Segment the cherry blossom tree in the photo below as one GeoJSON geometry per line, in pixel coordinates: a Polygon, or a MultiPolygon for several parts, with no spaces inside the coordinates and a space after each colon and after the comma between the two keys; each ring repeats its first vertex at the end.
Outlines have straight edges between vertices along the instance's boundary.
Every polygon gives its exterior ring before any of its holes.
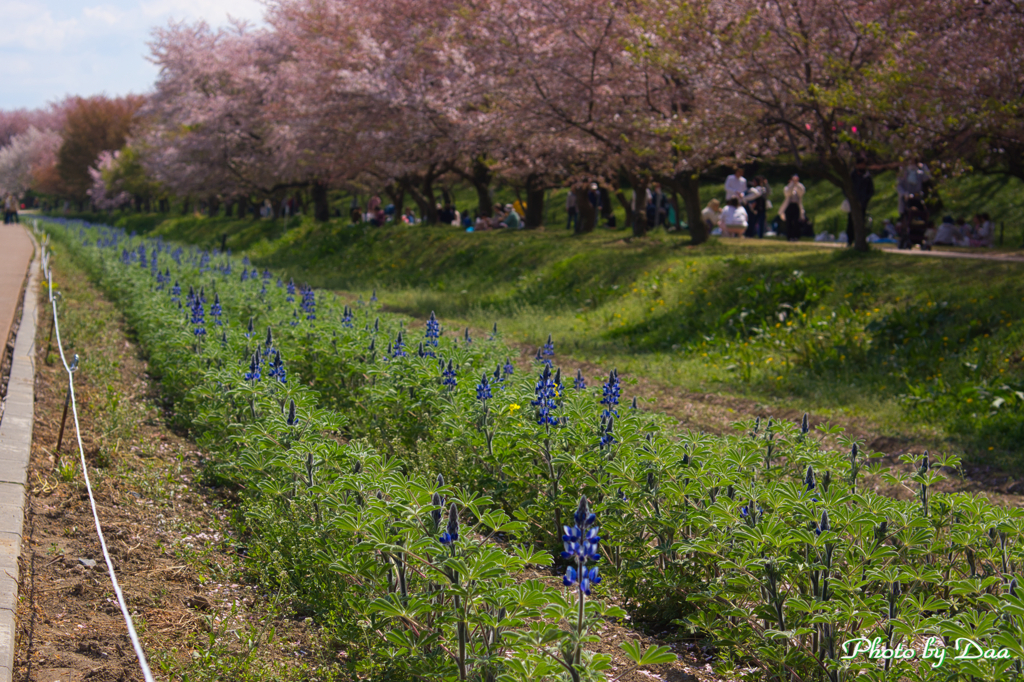
{"type": "Polygon", "coordinates": [[[59,133],[53,130],[40,130],[30,125],[27,130],[10,138],[7,144],[0,148],[0,194],[6,195],[9,193],[19,197],[32,187],[37,186],[38,178],[55,166],[57,153],[62,141],[59,133]]]}

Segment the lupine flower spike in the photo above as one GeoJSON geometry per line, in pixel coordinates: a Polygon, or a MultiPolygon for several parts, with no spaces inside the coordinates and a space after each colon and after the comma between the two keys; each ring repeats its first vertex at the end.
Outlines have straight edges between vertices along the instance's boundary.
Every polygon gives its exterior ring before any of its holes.
{"type": "Polygon", "coordinates": [[[288,412],[287,421],[288,426],[292,427],[296,425],[298,421],[296,414],[296,406],[293,400],[289,400],[289,408],[288,412]]]}
{"type": "Polygon", "coordinates": [[[554,345],[551,334],[549,334],[547,341],[542,348],[541,351],[544,356],[553,356],[555,353],[554,349],[554,345]]]}
{"type": "Polygon", "coordinates": [[[577,390],[586,390],[586,384],[582,371],[578,369],[576,377],[574,381],[574,388],[577,390]]]}
{"type": "Polygon", "coordinates": [[[448,515],[448,519],[445,532],[441,534],[439,540],[443,545],[450,546],[458,540],[459,536],[459,522],[457,510],[454,501],[450,506],[448,515]]]}
{"type": "Polygon", "coordinates": [[[563,548],[562,557],[570,560],[576,565],[568,567],[563,578],[563,584],[568,587],[578,584],[580,592],[589,596],[591,586],[599,583],[601,579],[596,567],[587,569],[586,565],[588,561],[596,562],[600,559],[599,546],[600,539],[598,526],[595,525],[596,516],[590,512],[588,500],[583,496],[574,515],[575,526],[563,526],[563,548]]]}
{"type": "Polygon", "coordinates": [[[427,344],[430,346],[438,346],[438,339],[440,335],[440,326],[434,312],[432,310],[430,317],[427,321],[427,327],[426,332],[427,344]]]}
{"type": "Polygon", "coordinates": [[[477,399],[483,403],[492,397],[488,376],[485,372],[482,376],[481,380],[476,389],[477,391],[477,399]]]}
{"type": "Polygon", "coordinates": [[[442,375],[443,379],[442,383],[449,391],[453,391],[457,385],[456,373],[451,360],[448,360],[447,366],[442,375]]]}

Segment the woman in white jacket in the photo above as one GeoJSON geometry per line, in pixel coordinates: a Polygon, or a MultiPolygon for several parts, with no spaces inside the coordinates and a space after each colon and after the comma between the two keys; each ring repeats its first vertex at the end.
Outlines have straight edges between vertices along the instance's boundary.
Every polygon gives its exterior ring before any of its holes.
{"type": "Polygon", "coordinates": [[[789,183],[785,186],[784,191],[785,200],[780,207],[779,215],[786,223],[787,238],[790,242],[799,240],[801,232],[801,224],[805,219],[805,213],[802,201],[806,191],[805,187],[799,180],[798,175],[793,175],[789,183]]]}

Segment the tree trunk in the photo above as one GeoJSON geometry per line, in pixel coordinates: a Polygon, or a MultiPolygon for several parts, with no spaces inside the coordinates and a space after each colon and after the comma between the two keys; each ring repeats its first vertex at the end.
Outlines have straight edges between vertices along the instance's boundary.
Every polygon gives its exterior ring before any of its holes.
{"type": "Polygon", "coordinates": [[[624,193],[621,188],[616,188],[615,195],[620,204],[624,208],[625,214],[625,225],[632,225],[633,219],[633,209],[630,202],[626,198],[624,193]]]}
{"type": "Polygon", "coordinates": [[[636,208],[633,213],[631,226],[634,237],[644,237],[648,229],[646,211],[646,202],[647,178],[639,175],[634,175],[630,174],[628,178],[633,189],[635,198],[636,208]]]}
{"type": "Polygon", "coordinates": [[[685,203],[692,243],[696,245],[706,242],[709,236],[701,215],[699,173],[688,172],[678,174],[672,184],[674,190],[681,194],[685,203]]]}
{"type": "Polygon", "coordinates": [[[830,164],[833,171],[840,181],[836,183],[836,178],[829,176],[829,180],[841,188],[850,205],[850,211],[849,218],[852,222],[854,230],[854,249],[860,252],[866,252],[870,250],[867,240],[867,234],[865,217],[866,213],[866,207],[862,207],[854,189],[852,170],[841,158],[833,158],[830,164]]]}
{"type": "Polygon", "coordinates": [[[423,178],[422,183],[422,192],[424,200],[422,216],[422,223],[431,225],[439,223],[439,214],[433,184],[437,177],[435,170],[435,165],[432,164],[423,178]]]}
{"type": "Polygon", "coordinates": [[[576,225],[575,234],[579,234],[590,233],[595,229],[597,220],[597,212],[589,201],[587,188],[585,186],[572,189],[576,197],[579,218],[576,225]]]}
{"type": "Polygon", "coordinates": [[[473,163],[471,181],[477,193],[478,199],[478,212],[479,216],[492,217],[493,213],[493,202],[490,193],[490,187],[492,176],[490,168],[487,166],[482,157],[477,157],[473,163]]]}
{"type": "Polygon", "coordinates": [[[182,214],[188,216],[191,212],[191,201],[189,197],[184,197],[182,204],[182,214]]]}
{"type": "Polygon", "coordinates": [[[601,197],[601,217],[605,222],[606,224],[610,224],[613,215],[611,201],[611,197],[606,187],[602,185],[599,190],[601,197]]]}
{"type": "Polygon", "coordinates": [[[526,188],[526,202],[525,229],[535,229],[543,226],[544,216],[545,188],[541,185],[539,176],[536,174],[531,174],[527,177],[526,188]]]}
{"type": "Polygon", "coordinates": [[[169,201],[165,198],[161,198],[158,202],[158,211],[165,214],[169,212],[169,201]]]}
{"type": "Polygon", "coordinates": [[[403,183],[397,181],[392,183],[385,188],[386,193],[390,199],[395,209],[393,220],[397,223],[401,222],[401,218],[404,213],[404,200],[406,191],[403,183]]]}
{"type": "Polygon", "coordinates": [[[330,217],[330,211],[327,186],[314,180],[311,190],[312,198],[314,205],[314,217],[317,222],[327,222],[330,217]]]}
{"type": "Polygon", "coordinates": [[[408,179],[403,178],[402,183],[403,188],[411,197],[419,209],[421,217],[425,219],[429,208],[428,201],[414,183],[408,179]]]}
{"type": "Polygon", "coordinates": [[[219,197],[216,195],[211,195],[208,199],[208,216],[215,217],[219,215],[220,203],[219,197]]]}

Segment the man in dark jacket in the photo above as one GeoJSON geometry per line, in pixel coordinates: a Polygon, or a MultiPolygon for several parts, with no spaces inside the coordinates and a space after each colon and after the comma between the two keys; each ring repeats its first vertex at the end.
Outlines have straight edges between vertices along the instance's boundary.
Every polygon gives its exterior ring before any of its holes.
{"type": "MultiPolygon", "coordinates": [[[[875,192],[873,180],[867,168],[866,158],[858,157],[855,163],[855,167],[851,174],[853,189],[862,217],[862,221],[866,223],[867,206],[875,192]]],[[[848,216],[847,237],[848,235],[847,245],[852,247],[854,243],[854,223],[852,217],[854,208],[851,201],[851,210],[848,216]]]]}

